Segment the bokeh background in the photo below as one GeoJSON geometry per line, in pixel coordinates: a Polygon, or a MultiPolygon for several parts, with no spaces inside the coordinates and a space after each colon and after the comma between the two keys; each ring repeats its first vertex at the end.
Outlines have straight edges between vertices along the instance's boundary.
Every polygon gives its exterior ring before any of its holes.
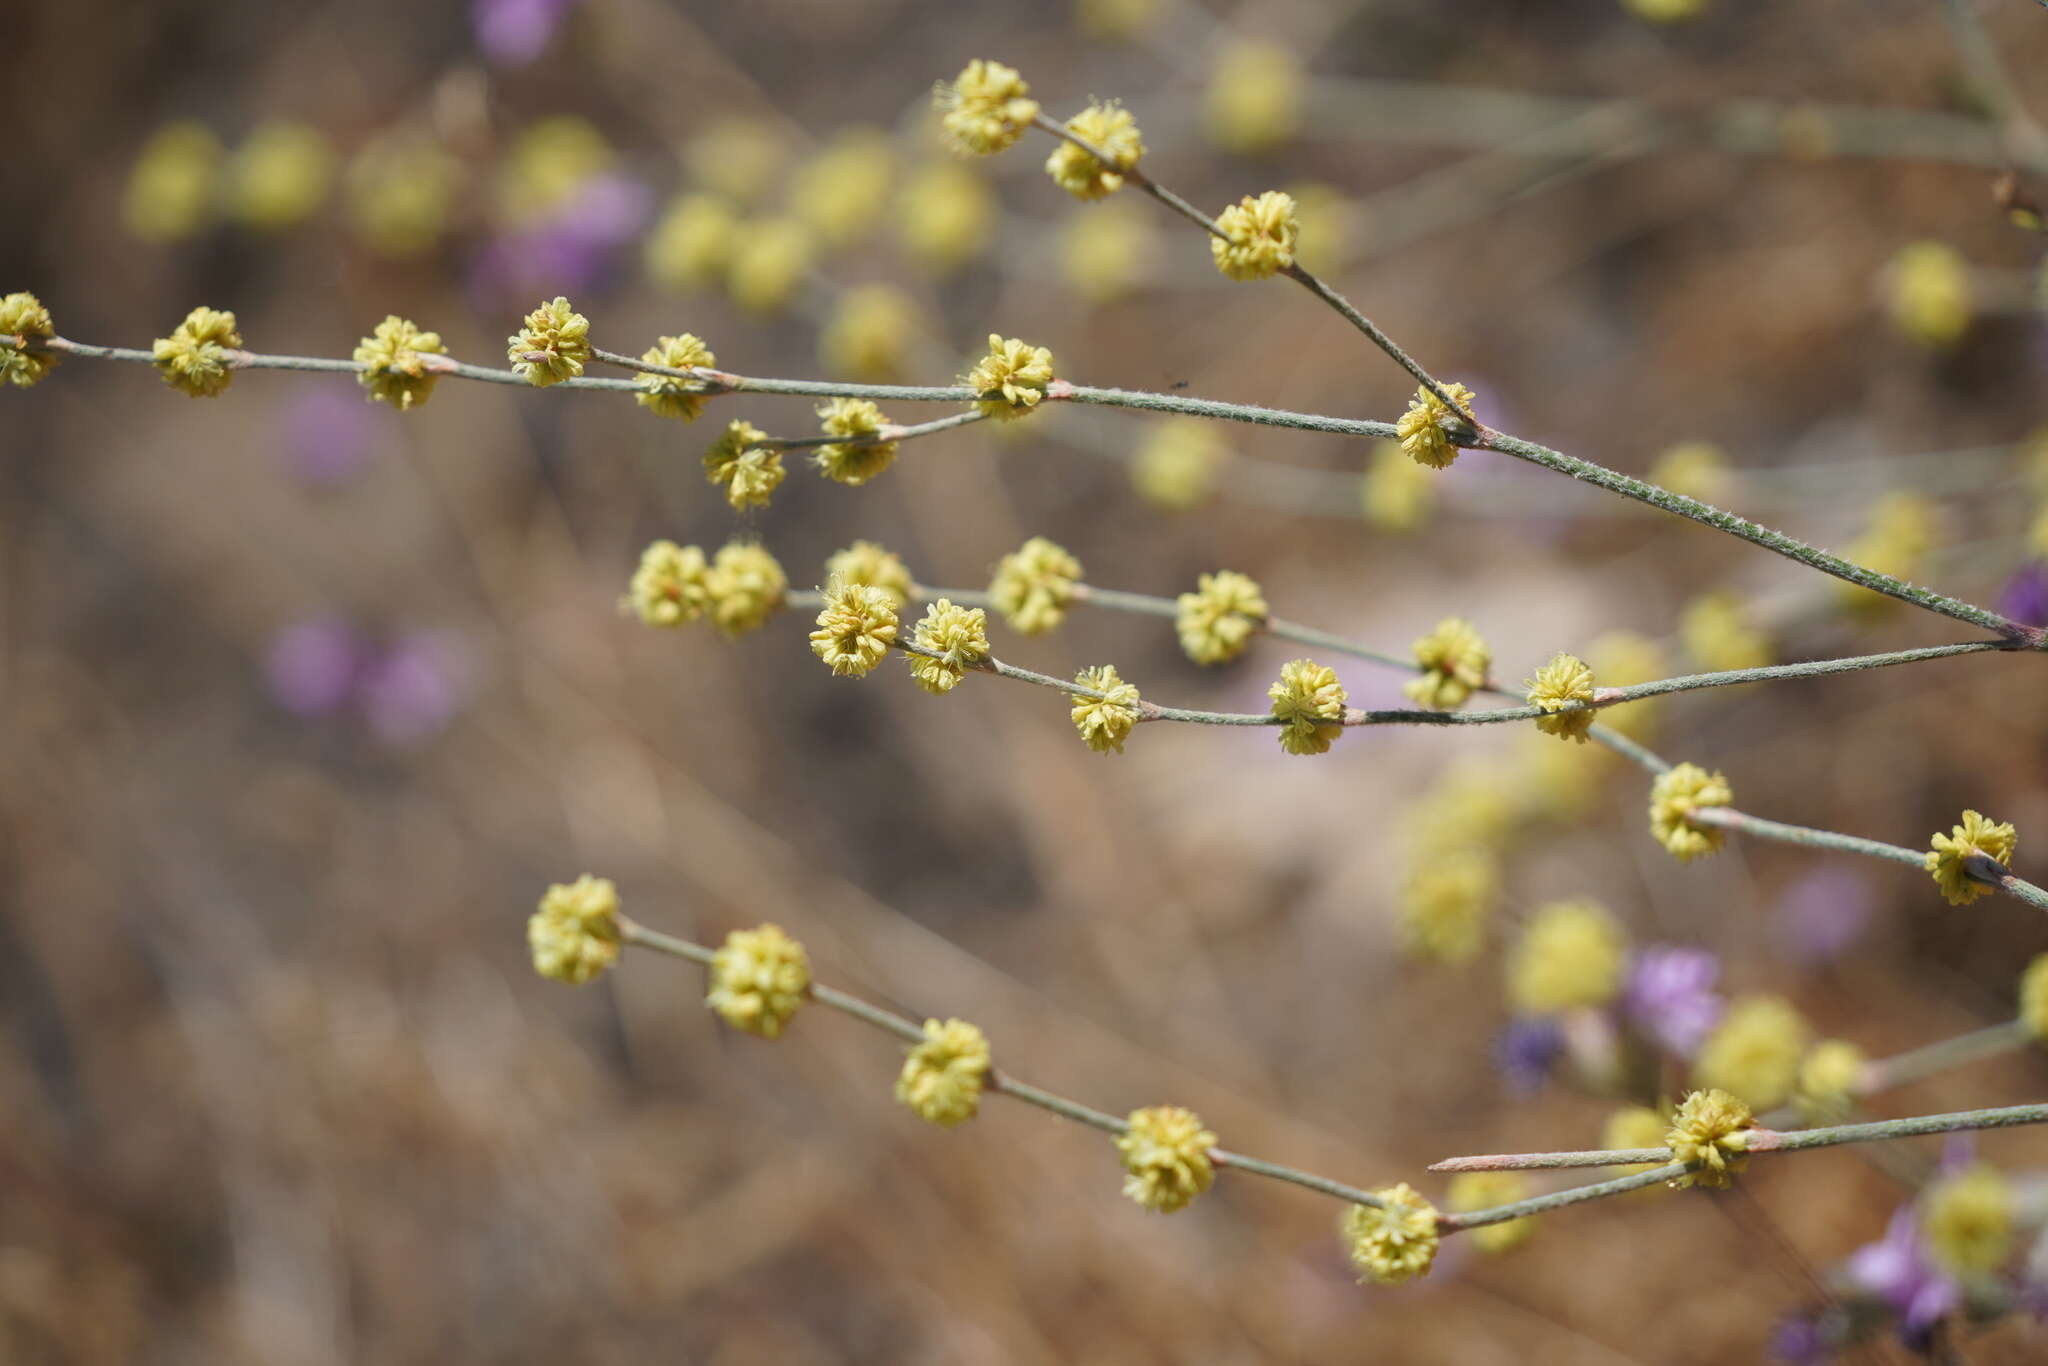
{"type": "MultiPolygon", "coordinates": [[[[857,684],[820,669],[792,612],[742,640],[647,630],[615,607],[643,544],[759,538],[804,588],[856,536],[899,550],[923,582],[974,588],[1028,534],[1055,537],[1101,586],[1172,595],[1222,566],[1255,574],[1279,613],[1397,651],[1447,614],[1475,621],[1509,687],[1559,648],[1689,670],[1685,609],[1718,589],[1790,659],[1967,638],[1953,622],[1869,605],[1760,550],[1478,452],[1419,489],[1356,441],[1224,428],[1218,464],[1174,454],[1138,415],[1067,410],[923,441],[860,490],[795,470],[769,510],[737,518],[702,480],[697,456],[726,416],[805,435],[809,401],[722,398],[691,428],[604,396],[447,383],[416,413],[372,407],[344,377],[245,372],[218,402],[189,402],[142,367],[73,362],[5,402],[0,488],[0,1356],[11,1362],[1755,1361],[1785,1316],[1817,1309],[1941,1153],[1933,1143],[1769,1162],[1729,1196],[1652,1194],[1564,1212],[1509,1259],[1448,1250],[1434,1277],[1398,1292],[1354,1286],[1323,1196],[1238,1177],[1172,1218],[1129,1204],[1105,1139],[1002,1100],[948,1134],[893,1103],[894,1044],[820,1010],[771,1045],[720,1028],[690,966],[637,957],[580,991],[532,975],[523,921],[548,882],[609,875],[635,918],[701,940],[769,918],[806,941],[821,979],[916,1013],[973,1017],[1017,1074],[1106,1108],[1189,1104],[1234,1147],[1374,1186],[1457,1152],[1589,1145],[1616,1104],[1679,1089],[1675,1071],[1620,1084],[1567,1057],[1543,1084],[1501,1065],[1500,943],[1545,899],[1597,896],[1645,943],[1711,950],[1724,992],[1773,992],[1876,1057],[2008,1018],[2041,917],[2004,898],[1955,911],[1912,869],[1747,842],[1683,868],[1648,838],[1638,771],[1508,729],[1351,732],[1323,759],[1285,757],[1266,733],[1148,726],[1119,759],[1086,752],[1054,699],[992,678],[928,698],[893,666],[857,684]],[[1393,928],[1403,886],[1492,797],[1504,895],[1488,954],[1460,969],[1405,959],[1393,928]]],[[[235,310],[252,349],[335,356],[393,311],[485,364],[536,300],[567,293],[616,351],[690,329],[740,373],[950,379],[994,329],[1047,345],[1074,380],[1391,419],[1409,392],[1399,372],[1299,289],[1223,282],[1200,239],[1145,201],[1076,205],[1041,175],[1044,139],[966,167],[937,150],[927,92],[977,55],[1020,66],[1055,115],[1115,95],[1138,113],[1154,174],[1210,209],[1276,185],[1298,188],[1313,228],[1303,253],[1498,426],[1640,474],[1689,441],[1703,491],[1812,541],[1887,555],[1921,582],[2044,619],[2028,531],[2044,490],[2040,242],[1993,202],[2002,168],[2042,191],[2040,144],[1932,3],[1729,5],[1668,25],[1610,1],[959,5],[883,0],[170,3],[11,7],[0,289],[34,289],[74,339],[145,347],[198,303],[235,310]]],[[[2038,661],[1981,655],[1894,671],[1687,695],[1638,720],[1662,752],[1727,771],[1746,810],[1917,846],[1967,804],[2019,824],[2023,873],[2048,827],[2038,661]]],[[[1003,658],[1059,674],[1110,659],[1156,701],[1261,710],[1284,643],[1212,672],[1186,662],[1165,622],[1081,611],[1051,637],[992,631],[1003,658]]],[[[2038,1049],[1884,1094],[1879,1115],[2025,1101],[2048,1086],[2038,1049]]],[[[2048,117],[2048,12],[2001,0],[1981,20],[2022,102],[2048,117]]],[[[2044,1331],[2021,1315],[1944,1345],[1976,1362],[2033,1360],[2044,1331]]],[[[1336,660],[1356,703],[1397,705],[1399,676],[1336,660]]],[[[1981,1152],[2017,1169],[2048,1155],[2028,1131],[1986,1136],[1981,1152]]],[[[1884,1332],[1850,1360],[1904,1359],[1884,1332]]]]}

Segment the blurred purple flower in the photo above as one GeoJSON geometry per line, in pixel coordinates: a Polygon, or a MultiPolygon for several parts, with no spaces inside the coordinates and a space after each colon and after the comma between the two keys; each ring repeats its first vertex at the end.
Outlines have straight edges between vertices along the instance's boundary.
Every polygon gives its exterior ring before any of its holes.
{"type": "Polygon", "coordinates": [[[2048,625],[2048,560],[2034,559],[2022,565],[2004,587],[1998,599],[1997,610],[2011,619],[2030,625],[2048,625]]]}
{"type": "Polygon", "coordinates": [[[339,485],[357,476],[374,455],[381,415],[360,391],[326,385],[304,391],[284,407],[280,451],[290,475],[315,487],[339,485]]]}
{"type": "Polygon", "coordinates": [[[1839,958],[1861,937],[1873,913],[1874,897],[1872,882],[1862,872],[1839,866],[1820,869],[1801,877],[1787,889],[1779,906],[1780,933],[1792,955],[1810,966],[1839,958]]]}
{"type": "Polygon", "coordinates": [[[1774,1356],[1792,1366],[1823,1366],[1832,1358],[1832,1349],[1822,1329],[1819,1313],[1802,1311],[1781,1320],[1771,1337],[1771,1350],[1774,1356]]]}
{"type": "Polygon", "coordinates": [[[499,66],[519,66],[529,64],[544,51],[566,13],[577,0],[472,0],[472,16],[477,44],[489,61],[499,66]]]}
{"type": "Polygon", "coordinates": [[[1927,1257],[1917,1225],[1916,1210],[1909,1203],[1895,1213],[1883,1238],[1854,1252],[1845,1266],[1850,1279],[1869,1293],[1889,1304],[1901,1317],[1901,1333],[1909,1345],[1924,1345],[1930,1328],[1961,1301],[1957,1283],[1936,1271],[1927,1257]]]}
{"type": "Polygon", "coordinates": [[[1633,955],[1623,993],[1623,1007],[1626,1017],[1671,1053],[1688,1058],[1694,1055],[1720,1019],[1726,1000],[1713,989],[1720,972],[1717,957],[1707,950],[1668,945],[1650,945],[1633,955]]]}
{"type": "Polygon", "coordinates": [[[461,707],[466,689],[461,663],[454,649],[441,636],[414,632],[398,638],[364,670],[360,686],[360,703],[370,731],[385,743],[400,746],[418,743],[441,730],[461,707]]]}
{"type": "Polygon", "coordinates": [[[591,176],[561,205],[536,224],[499,235],[480,253],[471,270],[470,288],[481,304],[538,294],[586,294],[607,274],[619,249],[636,240],[653,213],[654,195],[647,185],[626,175],[607,173],[591,176]]]}
{"type": "Polygon", "coordinates": [[[1557,1019],[1552,1016],[1523,1016],[1513,1019],[1497,1037],[1494,1046],[1494,1061],[1510,1093],[1518,1097],[1527,1097],[1541,1089],[1551,1068],[1564,1049],[1564,1039],[1557,1019]]]}
{"type": "Polygon", "coordinates": [[[363,665],[361,642],[346,624],[334,618],[314,618],[290,626],[275,634],[266,654],[264,672],[271,695],[286,710],[303,717],[323,716],[336,710],[348,700],[363,665]]]}

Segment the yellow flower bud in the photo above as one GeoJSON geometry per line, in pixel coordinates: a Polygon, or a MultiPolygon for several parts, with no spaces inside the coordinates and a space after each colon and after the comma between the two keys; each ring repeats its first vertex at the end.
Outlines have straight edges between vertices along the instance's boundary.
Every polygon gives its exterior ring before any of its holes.
{"type": "MultiPolygon", "coordinates": [[[[818,448],[813,461],[823,474],[836,481],[851,486],[860,486],[886,470],[896,457],[899,443],[894,440],[868,439],[827,444],[818,448]]],[[[838,398],[830,401],[818,410],[825,434],[846,438],[873,438],[890,423],[873,401],[855,398],[838,398]]]]}
{"type": "Polygon", "coordinates": [[[145,144],[129,174],[123,205],[124,221],[131,235],[148,242],[170,242],[192,237],[208,225],[214,213],[222,154],[218,138],[202,124],[190,120],[163,125],[145,144]]]}
{"type": "Polygon", "coordinates": [[[1122,1193],[1151,1212],[1172,1213],[1184,1208],[1213,1184],[1214,1172],[1209,1152],[1218,1141],[1193,1112],[1177,1107],[1152,1107],[1135,1110],[1128,1116],[1129,1130],[1114,1140],[1127,1174],[1122,1193]]]}
{"type": "Polygon", "coordinates": [[[35,385],[59,362],[56,354],[28,349],[25,339],[44,338],[56,335],[50,313],[34,294],[16,291],[0,298],[0,337],[10,338],[0,342],[0,379],[17,387],[26,388],[35,385]]]}
{"type": "MultiPolygon", "coordinates": [[[[636,379],[643,392],[636,395],[637,404],[661,417],[674,418],[685,422],[694,421],[701,413],[709,395],[692,388],[691,382],[674,377],[642,372],[636,379]]],[[[716,356],[705,343],[693,334],[687,332],[677,336],[662,336],[639,357],[645,363],[676,369],[708,368],[715,365],[716,356]]]]}
{"type": "Polygon", "coordinates": [[[825,604],[809,637],[814,653],[829,666],[835,675],[862,677],[879,664],[897,638],[898,622],[894,601],[885,589],[862,585],[835,583],[825,590],[825,604]]]}
{"type": "Polygon", "coordinates": [[[1289,138],[1296,126],[1303,85],[1299,64],[1286,49],[1261,40],[1235,40],[1222,49],[1204,92],[1204,128],[1210,140],[1225,151],[1242,155],[1264,151],[1289,138]]]}
{"type": "Polygon", "coordinates": [[[732,541],[718,550],[704,584],[713,625],[731,639],[758,628],[783,603],[788,581],[780,565],[769,552],[757,545],[732,541]]]}
{"type": "Polygon", "coordinates": [[[612,881],[584,874],[574,884],[550,886],[528,924],[528,938],[535,970],[543,977],[576,985],[586,984],[609,968],[617,959],[621,943],[618,922],[619,899],[612,881]]]}
{"type": "Polygon", "coordinates": [[[736,212],[724,199],[700,193],[684,193],[671,201],[651,232],[644,249],[644,263],[649,278],[662,289],[678,292],[703,288],[721,277],[732,254],[740,226],[736,212]]]}
{"type": "Polygon", "coordinates": [[[1054,378],[1052,356],[1049,349],[992,333],[989,337],[989,353],[978,361],[963,382],[977,394],[976,408],[989,418],[1008,421],[1028,414],[1040,403],[1054,378]]]}
{"type": "Polygon", "coordinates": [[[334,151],[325,135],[311,126],[288,122],[269,122],[255,128],[234,155],[229,170],[231,210],[239,221],[261,231],[276,231],[299,225],[318,211],[331,188],[335,165],[334,151]]]}
{"type": "Polygon", "coordinates": [[[507,339],[507,355],[514,372],[534,387],[548,387],[562,380],[580,377],[590,357],[589,319],[573,310],[565,297],[558,296],[527,314],[521,330],[507,339]]]}
{"type": "Polygon", "coordinates": [[[778,450],[759,444],[768,440],[767,434],[744,420],[732,419],[726,430],[705,452],[702,461],[708,483],[725,487],[728,504],[736,511],[751,506],[766,506],[784,478],[786,473],[778,450]]]}
{"type": "Polygon", "coordinates": [[[1536,727],[1545,733],[1583,743],[1596,719],[1591,707],[1565,711],[1572,703],[1591,703],[1595,692],[1594,673],[1584,662],[1572,655],[1559,653],[1525,683],[1528,704],[1540,708],[1547,714],[1536,719],[1536,727]]]}
{"type": "Polygon", "coordinates": [[[1932,848],[1925,858],[1925,866],[1940,888],[1945,899],[1950,905],[1968,905],[1995,890],[1991,884],[1978,879],[1970,870],[1969,859],[1980,856],[2008,867],[2016,851],[2016,828],[2010,823],[1995,823],[1973,810],[1965,810],[1961,823],[1953,827],[1950,835],[1936,833],[1932,838],[1932,848]]]}
{"type": "Polygon", "coordinates": [[[1280,677],[1267,691],[1272,701],[1271,714],[1282,722],[1278,739],[1282,750],[1293,755],[1315,755],[1325,753],[1342,733],[1348,695],[1332,668],[1299,658],[1284,665],[1280,677]]]}
{"type": "Polygon", "coordinates": [[[958,607],[948,599],[941,598],[927,606],[926,614],[914,630],[913,641],[920,649],[937,652],[938,657],[913,653],[908,660],[916,682],[928,692],[941,695],[949,692],[961,682],[966,672],[986,661],[991,656],[986,634],[986,616],[983,609],[958,607]]]}
{"type": "Polygon", "coordinates": [[[696,546],[681,547],[669,540],[656,540],[645,549],[624,603],[645,625],[672,629],[695,621],[709,608],[708,567],[704,553],[696,546]]]}
{"type": "Polygon", "coordinates": [[[2015,1241],[2016,1203],[2012,1186],[1995,1168],[1981,1162],[1936,1182],[1923,1196],[1922,1229],[1931,1258],[1944,1272],[1965,1277],[1982,1277],[1997,1271],[2011,1254],[2015,1241]]]}
{"type": "Polygon", "coordinates": [[[1458,411],[1454,411],[1426,387],[1418,387],[1416,395],[1396,424],[1397,436],[1402,450],[1417,464],[1434,469],[1448,468],[1461,453],[1443,424],[1454,419],[1466,424],[1476,423],[1472,410],[1475,394],[1463,384],[1450,381],[1442,386],[1446,395],[1456,403],[1458,411]]]}
{"type": "Polygon", "coordinates": [[[1231,279],[1243,281],[1267,278],[1293,265],[1299,232],[1294,199],[1283,192],[1267,191],[1254,200],[1250,195],[1219,213],[1216,222],[1226,236],[1209,238],[1216,269],[1231,279]]]}
{"type": "Polygon", "coordinates": [[[924,1026],[925,1040],[909,1051],[894,1089],[897,1099],[926,1121],[949,1128],[975,1117],[991,1064],[991,1049],[981,1029],[964,1020],[950,1019],[943,1023],[928,1019],[924,1026]]]}
{"type": "Polygon", "coordinates": [[[997,565],[989,590],[991,603],[1013,629],[1024,635],[1040,635],[1056,629],[1064,620],[1069,605],[1075,597],[1082,570],[1080,562],[1059,545],[1043,537],[1032,537],[1017,551],[1003,557],[997,565]]]}
{"type": "Polygon", "coordinates": [[[773,924],[764,924],[754,930],[733,930],[714,954],[705,1004],[732,1026],[768,1039],[776,1039],[809,995],[811,983],[810,965],[803,946],[773,924]]]}
{"type": "Polygon", "coordinates": [[[373,400],[386,403],[402,412],[423,404],[430,398],[442,372],[429,367],[423,357],[447,354],[439,334],[422,330],[409,320],[389,314],[368,337],[362,338],[353,352],[353,360],[367,367],[356,376],[373,400]]]}
{"type": "Polygon", "coordinates": [[[1682,863],[1719,851],[1725,841],[1726,831],[1717,825],[1693,823],[1692,814],[1702,807],[1726,807],[1733,804],[1732,788],[1722,773],[1711,773],[1691,763],[1682,763],[1654,778],[1649,805],[1652,836],[1682,863]]]}
{"type": "Polygon", "coordinates": [[[880,588],[889,596],[892,608],[900,612],[914,592],[914,581],[902,558],[873,542],[857,539],[852,545],[835,553],[827,559],[826,568],[829,581],[880,588]]]}
{"type": "Polygon", "coordinates": [[[1373,1192],[1384,1203],[1380,1208],[1353,1203],[1344,1213],[1341,1228],[1348,1256],[1362,1279],[1380,1284],[1398,1284],[1428,1273],[1439,1246],[1438,1212],[1405,1182],[1373,1192]]]}
{"type": "Polygon", "coordinates": [[[1045,170],[1057,185],[1081,200],[1098,200],[1120,188],[1127,172],[1135,167],[1146,149],[1132,113],[1114,102],[1093,104],[1065,123],[1065,129],[1107,156],[1108,164],[1075,144],[1062,140],[1047,160],[1045,170]]]}
{"type": "Polygon", "coordinates": [[[1491,661],[1490,650],[1471,623],[1459,618],[1444,618],[1432,633],[1416,640],[1413,647],[1421,675],[1404,685],[1403,693],[1423,707],[1451,711],[1464,703],[1474,691],[1484,686],[1491,661]]]}
{"type": "Polygon", "coordinates": [[[1620,987],[1627,948],[1626,936],[1611,914],[1597,902],[1582,899],[1548,903],[1535,911],[1507,963],[1509,1005],[1520,1014],[1548,1014],[1574,1008],[1603,1005],[1612,999],[1620,987]]]}
{"type": "Polygon", "coordinates": [[[1176,629],[1185,653],[1197,664],[1212,665],[1232,660],[1245,650],[1253,634],[1265,624],[1270,612],[1259,585],[1249,577],[1231,570],[1199,575],[1197,591],[1180,594],[1177,600],[1176,629]]]}
{"type": "Polygon", "coordinates": [[[1039,104],[1028,97],[1030,88],[1015,69],[993,61],[975,59],[950,84],[941,84],[934,92],[934,104],[941,112],[941,131],[949,147],[961,156],[982,156],[1001,152],[1019,139],[1039,113],[1039,104]]]}
{"type": "Polygon", "coordinates": [[[233,378],[231,351],[243,346],[234,313],[202,307],[194,308],[169,337],[155,339],[152,357],[166,384],[193,397],[215,397],[225,390],[233,378]]]}
{"type": "Polygon", "coordinates": [[[1696,1185],[1714,1188],[1726,1187],[1746,1163],[1745,1153],[1755,1122],[1750,1106],[1725,1090],[1709,1088],[1686,1095],[1664,1139],[1676,1161],[1697,1165],[1693,1171],[1670,1182],[1675,1189],[1696,1185]]]}
{"type": "Polygon", "coordinates": [[[1139,719],[1140,694],[1136,687],[1121,680],[1113,665],[1081,670],[1074,679],[1078,685],[1102,693],[1101,699],[1076,696],[1071,707],[1071,717],[1088,748],[1099,753],[1122,753],[1125,741],[1139,719]]]}
{"type": "Polygon", "coordinates": [[[1734,1000],[1715,1029],[1707,1038],[1693,1066],[1693,1079],[1699,1087],[1729,1090],[1767,1110],[1786,1102],[1796,1089],[1799,1066],[1810,1036],[1808,1027],[1791,1003],[1772,996],[1751,996],[1734,1000]]]}

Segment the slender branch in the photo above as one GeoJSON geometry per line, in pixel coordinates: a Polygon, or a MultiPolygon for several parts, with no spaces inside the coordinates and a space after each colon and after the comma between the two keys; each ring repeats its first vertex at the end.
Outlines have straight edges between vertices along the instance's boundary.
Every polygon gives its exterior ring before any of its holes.
{"type": "Polygon", "coordinates": [[[1688,819],[1695,823],[1713,825],[1750,836],[1796,845],[1860,854],[1920,868],[1924,866],[1925,852],[1841,833],[1768,820],[1728,807],[1694,809],[1688,819]]]}
{"type": "Polygon", "coordinates": [[[2010,1021],[1936,1042],[1867,1064],[1857,1094],[1864,1095],[1896,1087],[2022,1047],[2031,1041],[2031,1033],[2020,1020],[2010,1021]]]}
{"type": "Polygon", "coordinates": [[[1582,1150],[1533,1153],[1473,1155],[1448,1158],[1431,1164],[1427,1170],[1447,1172],[1560,1169],[1612,1166],[1654,1164],[1671,1161],[1669,1147],[1582,1150]]]}
{"type": "Polygon", "coordinates": [[[1659,1185],[1685,1175],[1689,1169],[1685,1163],[1670,1162],[1650,1170],[1633,1173],[1609,1180],[1566,1189],[1476,1211],[1439,1213],[1438,1218],[1439,1233],[1455,1233],[1659,1185]]]}

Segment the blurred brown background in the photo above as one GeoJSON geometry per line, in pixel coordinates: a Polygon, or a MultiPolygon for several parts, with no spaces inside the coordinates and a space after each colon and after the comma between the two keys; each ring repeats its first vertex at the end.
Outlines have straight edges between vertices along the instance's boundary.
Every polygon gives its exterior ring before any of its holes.
{"type": "MultiPolygon", "coordinates": [[[[795,468],[771,510],[739,520],[701,480],[696,457],[726,416],[804,435],[810,401],[722,399],[689,430],[601,396],[444,383],[424,411],[395,416],[339,377],[245,372],[218,402],[188,402],[142,367],[69,362],[36,391],[7,393],[0,483],[0,1357],[10,1362],[1745,1361],[1909,1192],[1894,1167],[1847,1149],[1760,1166],[1736,1195],[1623,1199],[1557,1215],[1511,1260],[1447,1253],[1435,1277],[1397,1293],[1354,1286],[1324,1197],[1231,1175],[1186,1213],[1162,1219],[1123,1201],[1105,1140],[1000,1100],[958,1133],[928,1128],[890,1099],[894,1045],[818,1010],[774,1046],[726,1032],[699,1006],[696,970],[638,956],[581,992],[534,978],[523,921],[547,882],[607,874],[637,919],[702,940],[768,918],[805,940],[821,978],[911,1011],[977,1019],[1017,1074],[1106,1108],[1190,1104],[1234,1147],[1377,1186],[1451,1153],[1590,1144],[1613,1102],[1566,1080],[1514,1097],[1490,1060],[1504,1018],[1494,954],[1461,971],[1405,963],[1390,931],[1398,884],[1431,838],[1401,814],[1455,765],[1506,788],[1528,770],[1508,733],[1357,731],[1315,762],[1284,757],[1265,733],[1148,726],[1120,759],[1088,754],[1047,696],[987,678],[933,700],[892,667],[857,685],[826,676],[793,613],[739,642],[649,631],[614,610],[642,544],[758,535],[804,588],[857,535],[902,551],[922,582],[973,587],[1029,533],[1057,538],[1100,585],[1171,595],[1225,565],[1259,577],[1278,613],[1396,650],[1452,612],[1486,632],[1506,682],[1614,627],[1668,642],[1684,603],[1714,586],[1759,605],[1789,659],[1967,638],[1925,613],[1851,614],[1796,565],[1480,452],[1461,458],[1427,527],[1400,536],[1357,515],[1358,443],[1238,427],[1223,491],[1182,514],[1149,507],[1128,482],[1136,416],[1067,410],[917,443],[874,485],[848,490],[795,468]]],[[[912,380],[945,382],[995,329],[1051,346],[1064,377],[1359,416],[1398,414],[1404,377],[1298,289],[1222,283],[1197,237],[1156,214],[1140,278],[1090,298],[1062,260],[1073,221],[1151,205],[1077,206],[1044,179],[1042,138],[982,166],[1002,216],[954,271],[901,243],[894,207],[850,244],[824,247],[777,312],[650,281],[641,248],[674,194],[718,184],[756,221],[784,213],[789,173],[848,124],[890,132],[899,186],[936,158],[925,95],[976,55],[1018,65],[1055,115],[1116,95],[1138,113],[1154,174],[1209,208],[1276,185],[1326,184],[1348,205],[1349,241],[1324,248],[1335,281],[1439,374],[1470,382],[1493,424],[1640,474],[1675,441],[1712,440],[1756,478],[1728,494],[1738,508],[1825,545],[1848,543],[1883,492],[1923,489],[1941,517],[1925,580],[1987,603],[2022,564],[2048,337],[2029,297],[2041,247],[1992,205],[2000,137],[1934,3],[1715,5],[1688,26],[1650,25],[1612,2],[1156,4],[1128,36],[1088,34],[1068,4],[300,4],[12,6],[0,22],[9,122],[0,290],[34,289],[70,338],[145,347],[198,303],[236,310],[252,349],[341,356],[388,311],[440,330],[457,356],[488,363],[535,299],[567,292],[613,350],[688,328],[740,373],[817,376],[819,327],[848,286],[893,283],[923,312],[912,380]],[[278,119],[322,134],[337,177],[305,210],[137,225],[130,176],[152,137],[185,119],[234,149],[278,119]],[[610,235],[561,243],[512,167],[524,133],[566,115],[600,135],[610,235]],[[1212,73],[1249,36],[1303,64],[1295,132],[1240,153],[1204,133],[1212,73]],[[1954,346],[1924,347],[1885,320],[1886,262],[1926,238],[1969,261],[1975,318],[1954,346]],[[401,250],[361,226],[364,150],[427,139],[448,195],[401,250]],[[1920,122],[1829,117],[1836,106],[1916,111],[1920,122]]],[[[1955,912],[1910,868],[1854,864],[1868,916],[1843,952],[1795,954],[1786,897],[1840,859],[1749,843],[1681,868],[1646,836],[1640,774],[1600,765],[1591,810],[1518,839],[1505,866],[1509,908],[1576,893],[1602,897],[1639,937],[1715,949],[1728,990],[1776,990],[1875,1057],[2007,1017],[2040,917],[2002,898],[1955,912]]],[[[1967,804],[2020,825],[2024,873],[2048,829],[2039,661],[1984,655],[1896,671],[1683,696],[1660,717],[1659,750],[1726,770],[1745,809],[1917,846],[1967,804]]],[[[991,631],[1002,657],[1060,674],[1111,659],[1156,701],[1258,710],[1285,645],[1209,673],[1185,662],[1164,622],[1083,612],[1049,638],[991,631]]],[[[1884,1095],[1880,1114],[2020,1102],[2048,1085],[2038,1052],[1884,1095]]],[[[2047,116],[2048,14],[2018,0],[1983,10],[2022,95],[2047,116]]],[[[2042,1332],[2013,1321],[1967,1344],[1969,1361],[2026,1361],[2042,1332]]],[[[1337,660],[1356,703],[1389,705],[1400,679],[1337,660]]],[[[2040,1163],[2040,1136],[1989,1136],[1988,1156],[2040,1163]]]]}

